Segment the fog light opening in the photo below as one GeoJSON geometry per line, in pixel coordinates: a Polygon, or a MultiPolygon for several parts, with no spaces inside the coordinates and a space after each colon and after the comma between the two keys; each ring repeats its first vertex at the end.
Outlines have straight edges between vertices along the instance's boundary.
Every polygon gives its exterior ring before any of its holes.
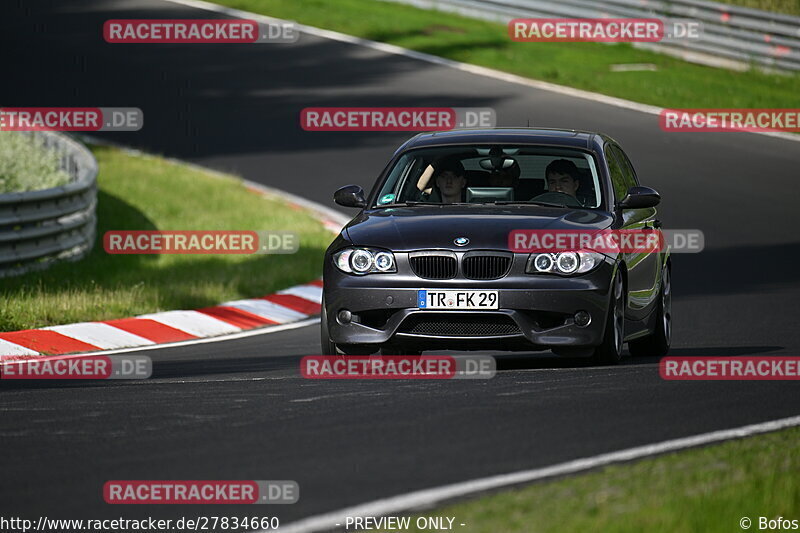
{"type": "Polygon", "coordinates": [[[588,326],[591,322],[591,315],[586,311],[582,310],[577,312],[576,312],[574,316],[574,320],[575,324],[579,327],[584,327],[588,326]]]}
{"type": "Polygon", "coordinates": [[[349,310],[343,309],[338,312],[337,317],[338,321],[342,324],[348,324],[351,322],[352,318],[352,314],[349,310]]]}

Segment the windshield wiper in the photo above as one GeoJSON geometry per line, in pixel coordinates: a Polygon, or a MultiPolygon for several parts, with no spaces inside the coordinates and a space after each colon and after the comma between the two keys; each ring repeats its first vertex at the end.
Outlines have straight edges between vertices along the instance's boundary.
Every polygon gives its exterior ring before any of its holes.
{"type": "Polygon", "coordinates": [[[534,205],[550,207],[568,208],[567,204],[536,201],[496,201],[491,203],[498,205],[534,205]]]}
{"type": "Polygon", "coordinates": [[[443,205],[447,205],[439,202],[417,201],[409,201],[405,202],[381,205],[376,207],[382,208],[401,207],[407,206],[426,205],[436,205],[440,206],[443,205]]]}

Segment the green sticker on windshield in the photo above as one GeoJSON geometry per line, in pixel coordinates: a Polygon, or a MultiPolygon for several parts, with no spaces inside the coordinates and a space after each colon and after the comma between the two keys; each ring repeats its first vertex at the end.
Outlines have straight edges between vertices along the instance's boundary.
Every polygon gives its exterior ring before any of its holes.
{"type": "Polygon", "coordinates": [[[387,194],[380,198],[379,203],[382,204],[388,204],[393,202],[395,198],[395,194],[387,194]]]}

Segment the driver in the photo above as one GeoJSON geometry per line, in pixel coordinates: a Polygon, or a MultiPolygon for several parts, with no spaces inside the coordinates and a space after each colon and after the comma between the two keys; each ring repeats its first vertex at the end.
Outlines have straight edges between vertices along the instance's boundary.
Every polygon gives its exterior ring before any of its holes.
{"type": "Polygon", "coordinates": [[[580,182],[578,178],[579,171],[576,165],[571,161],[564,159],[559,159],[551,162],[546,168],[545,173],[548,192],[557,192],[567,194],[576,198],[580,182]]]}
{"type": "Polygon", "coordinates": [[[435,183],[440,192],[442,203],[456,203],[463,202],[463,192],[466,185],[465,171],[463,166],[459,160],[447,160],[439,166],[437,175],[435,179],[435,183]]]}
{"type": "MultiPolygon", "coordinates": [[[[456,158],[447,158],[436,163],[435,176],[433,183],[438,191],[441,203],[459,203],[464,201],[463,196],[466,184],[465,170],[462,163],[456,158]]],[[[427,201],[431,200],[435,197],[433,188],[429,186],[431,177],[434,173],[434,167],[429,165],[423,173],[417,183],[417,189],[420,191],[418,197],[423,200],[427,201]]]]}

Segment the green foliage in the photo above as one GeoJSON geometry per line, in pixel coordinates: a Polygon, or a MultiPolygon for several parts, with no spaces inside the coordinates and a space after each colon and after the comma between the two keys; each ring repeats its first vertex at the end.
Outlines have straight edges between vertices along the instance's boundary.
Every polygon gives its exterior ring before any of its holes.
{"type": "Polygon", "coordinates": [[[56,187],[67,184],[71,178],[68,173],[60,169],[58,152],[45,148],[41,139],[31,135],[18,132],[0,132],[0,193],[22,192],[56,187]]]}

